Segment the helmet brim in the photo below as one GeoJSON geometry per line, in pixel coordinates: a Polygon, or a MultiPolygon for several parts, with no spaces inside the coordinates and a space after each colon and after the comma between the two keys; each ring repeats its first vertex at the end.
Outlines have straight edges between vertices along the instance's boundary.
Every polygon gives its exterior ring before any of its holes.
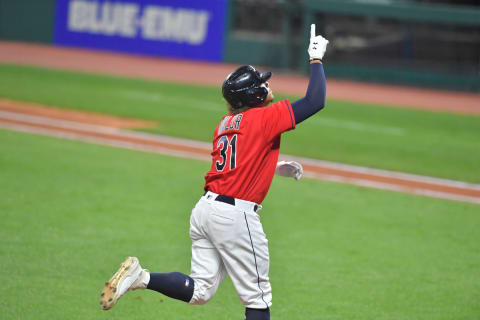
{"type": "Polygon", "coordinates": [[[260,78],[262,82],[262,83],[266,82],[271,78],[272,74],[272,72],[268,71],[266,72],[261,72],[260,74],[260,78]]]}

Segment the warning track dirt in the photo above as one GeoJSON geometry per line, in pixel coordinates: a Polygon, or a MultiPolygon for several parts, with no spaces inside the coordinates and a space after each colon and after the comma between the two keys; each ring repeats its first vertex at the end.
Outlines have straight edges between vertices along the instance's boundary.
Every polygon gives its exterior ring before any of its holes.
{"type": "MultiPolygon", "coordinates": [[[[219,87],[226,75],[237,67],[233,65],[170,59],[163,59],[115,53],[33,44],[0,41],[0,62],[29,65],[86,72],[109,74],[121,76],[142,78],[192,84],[209,85],[219,87]]],[[[397,86],[383,85],[328,79],[327,84],[327,95],[328,99],[369,103],[373,103],[384,106],[415,108],[466,114],[480,116],[480,94],[476,93],[457,92],[425,89],[397,86]]],[[[275,91],[281,93],[301,96],[305,94],[308,81],[307,77],[277,74],[270,81],[275,91]]]]}

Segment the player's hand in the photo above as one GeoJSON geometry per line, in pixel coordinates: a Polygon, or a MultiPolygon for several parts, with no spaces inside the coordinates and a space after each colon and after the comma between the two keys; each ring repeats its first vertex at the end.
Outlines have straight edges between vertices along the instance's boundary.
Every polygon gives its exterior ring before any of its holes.
{"type": "Polygon", "coordinates": [[[315,24],[312,24],[311,27],[310,44],[308,49],[309,57],[310,55],[310,60],[314,60],[316,59],[321,60],[325,54],[327,45],[329,41],[323,37],[319,35],[317,37],[315,34],[315,24]]]}
{"type": "Polygon", "coordinates": [[[298,181],[302,176],[303,174],[303,168],[301,164],[297,162],[293,161],[281,161],[279,162],[278,162],[276,167],[275,174],[286,177],[291,177],[298,181]]]}

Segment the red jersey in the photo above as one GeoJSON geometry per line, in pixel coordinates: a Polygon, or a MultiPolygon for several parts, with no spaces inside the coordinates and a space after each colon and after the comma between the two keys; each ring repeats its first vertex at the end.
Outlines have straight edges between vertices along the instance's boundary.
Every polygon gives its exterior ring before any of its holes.
{"type": "Polygon", "coordinates": [[[224,116],[215,130],[213,139],[212,166],[210,170],[205,176],[206,183],[204,188],[215,193],[253,202],[260,204],[266,195],[273,179],[278,159],[281,137],[281,133],[295,128],[295,121],[292,108],[288,100],[283,100],[269,106],[252,108],[236,115],[231,114],[224,116]]]}

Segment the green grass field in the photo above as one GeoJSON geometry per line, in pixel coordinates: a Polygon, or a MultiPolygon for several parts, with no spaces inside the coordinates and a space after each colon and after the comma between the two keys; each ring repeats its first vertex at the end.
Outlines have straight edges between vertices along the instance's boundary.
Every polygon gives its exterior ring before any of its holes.
{"type": "MultiPolygon", "coordinates": [[[[328,100],[326,109],[304,122],[294,132],[285,134],[282,145],[282,152],[315,158],[372,167],[480,183],[480,117],[467,116],[408,109],[403,109],[328,100]]],[[[37,102],[58,107],[92,111],[126,117],[133,117],[157,121],[159,126],[151,131],[164,134],[202,140],[210,142],[213,130],[226,110],[219,88],[180,85],[169,83],[95,75],[0,64],[0,96],[25,101],[37,102]]]]}
{"type": "MultiPolygon", "coordinates": [[[[192,307],[148,291],[128,293],[109,313],[102,311],[97,301],[103,285],[126,255],[137,255],[145,268],[161,272],[172,271],[189,272],[190,244],[188,236],[188,223],[190,211],[202,192],[203,175],[210,165],[205,162],[193,161],[0,130],[0,195],[0,218],[3,226],[0,235],[1,280],[0,309],[2,319],[183,319],[218,320],[241,319],[243,311],[228,277],[212,301],[201,307],[192,307]]],[[[480,319],[480,259],[479,244],[480,206],[304,179],[298,182],[276,177],[260,215],[269,240],[271,259],[271,280],[274,292],[273,319],[480,319]]]]}
{"type": "MultiPolygon", "coordinates": [[[[102,311],[98,302],[103,285],[127,255],[137,255],[145,268],[154,272],[189,271],[190,247],[188,224],[191,209],[202,193],[203,176],[209,167],[207,163],[0,130],[0,215],[2,230],[0,234],[1,284],[0,319],[173,319],[226,320],[242,318],[243,309],[228,277],[212,301],[202,307],[192,307],[148,291],[128,293],[109,313],[102,311]]],[[[480,319],[480,231],[480,206],[475,205],[304,179],[299,182],[283,178],[275,178],[260,215],[269,241],[271,260],[271,280],[274,292],[272,319],[480,319]]],[[[399,109],[329,100],[326,109],[283,137],[282,152],[322,159],[480,183],[480,118],[407,109],[399,109]]],[[[184,85],[0,64],[0,97],[61,107],[157,121],[159,126],[148,131],[210,142],[213,129],[224,113],[225,106],[218,88],[184,85]]]]}

